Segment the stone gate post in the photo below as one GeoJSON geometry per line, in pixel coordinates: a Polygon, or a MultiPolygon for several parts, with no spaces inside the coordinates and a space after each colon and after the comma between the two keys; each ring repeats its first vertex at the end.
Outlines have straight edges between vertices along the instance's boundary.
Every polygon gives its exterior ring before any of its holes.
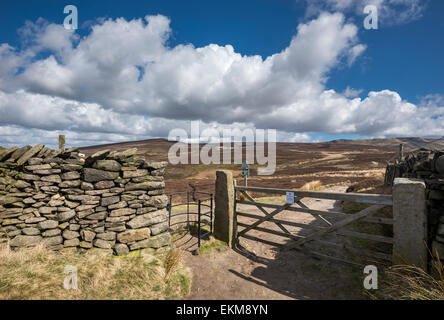
{"type": "Polygon", "coordinates": [[[427,234],[427,223],[425,191],[426,187],[423,180],[406,178],[395,178],[393,188],[393,211],[394,223],[393,230],[394,234],[393,255],[393,264],[406,264],[415,265],[426,270],[427,264],[428,251],[426,246],[427,234]]]}
{"type": "Polygon", "coordinates": [[[218,239],[227,243],[230,248],[234,247],[236,236],[236,220],[234,210],[235,182],[231,171],[225,170],[216,171],[215,201],[214,235],[218,239]]]}

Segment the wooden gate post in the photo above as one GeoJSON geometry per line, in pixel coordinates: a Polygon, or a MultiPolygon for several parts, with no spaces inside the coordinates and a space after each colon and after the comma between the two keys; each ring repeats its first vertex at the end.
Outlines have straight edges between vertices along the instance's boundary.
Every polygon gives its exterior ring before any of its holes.
{"type": "Polygon", "coordinates": [[[426,270],[427,266],[427,249],[426,245],[427,233],[427,223],[425,191],[425,184],[423,180],[406,178],[395,178],[393,188],[393,213],[394,221],[393,230],[394,234],[393,255],[393,264],[406,264],[415,265],[426,270]]]}
{"type": "Polygon", "coordinates": [[[214,235],[218,239],[227,243],[230,248],[234,247],[236,239],[236,219],[234,211],[235,188],[235,181],[234,183],[232,172],[227,170],[216,171],[215,201],[214,235]]]}

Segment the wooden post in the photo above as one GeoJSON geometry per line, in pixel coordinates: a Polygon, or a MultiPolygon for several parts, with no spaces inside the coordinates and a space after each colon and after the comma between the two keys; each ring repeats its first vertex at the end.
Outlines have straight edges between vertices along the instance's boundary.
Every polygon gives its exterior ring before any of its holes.
{"type": "Polygon", "coordinates": [[[59,149],[63,151],[65,150],[65,135],[59,135],[59,149]]]}
{"type": "Polygon", "coordinates": [[[402,161],[404,157],[404,145],[402,142],[400,145],[399,153],[400,161],[402,161]]]}

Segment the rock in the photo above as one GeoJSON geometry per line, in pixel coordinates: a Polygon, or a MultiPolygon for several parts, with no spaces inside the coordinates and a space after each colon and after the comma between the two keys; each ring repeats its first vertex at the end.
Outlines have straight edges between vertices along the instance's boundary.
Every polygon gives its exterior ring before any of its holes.
{"type": "Polygon", "coordinates": [[[97,212],[99,213],[95,213],[87,216],[86,219],[93,220],[102,220],[106,218],[107,213],[105,212],[97,212]]]}
{"type": "Polygon", "coordinates": [[[94,232],[87,230],[82,230],[81,229],[80,234],[81,237],[84,241],[89,242],[93,241],[96,235],[94,232]]]}
{"type": "Polygon", "coordinates": [[[97,203],[100,199],[101,198],[97,196],[83,195],[79,195],[69,194],[71,195],[67,195],[67,197],[69,200],[76,201],[82,201],[82,203],[87,202],[93,201],[97,201],[97,203]]]}
{"type": "Polygon", "coordinates": [[[40,234],[40,230],[36,228],[32,227],[28,227],[23,229],[22,228],[22,232],[24,235],[35,236],[33,235],[38,235],[40,234]]]}
{"type": "Polygon", "coordinates": [[[151,233],[149,228],[144,228],[140,229],[136,229],[128,230],[118,234],[117,239],[119,242],[124,243],[129,243],[142,240],[149,238],[151,233]]]}
{"type": "Polygon", "coordinates": [[[83,211],[91,209],[93,209],[98,205],[80,205],[74,209],[76,210],[74,211],[83,211]]]}
{"type": "Polygon", "coordinates": [[[120,216],[118,217],[108,217],[106,218],[106,222],[113,223],[123,222],[127,221],[131,219],[129,216],[120,216]]]}
{"type": "Polygon", "coordinates": [[[81,189],[84,190],[92,190],[94,189],[94,185],[90,183],[84,182],[82,182],[81,185],[81,189]]]}
{"type": "Polygon", "coordinates": [[[75,188],[80,187],[81,183],[81,181],[79,180],[67,180],[69,181],[64,181],[61,183],[59,185],[60,188],[75,188]]]}
{"type": "Polygon", "coordinates": [[[76,216],[76,212],[73,210],[68,211],[62,212],[58,214],[58,221],[60,222],[64,222],[69,220],[76,216]]]}
{"type": "Polygon", "coordinates": [[[60,166],[63,171],[80,171],[83,167],[82,165],[70,164],[61,164],[60,166]]]}
{"type": "Polygon", "coordinates": [[[121,164],[118,162],[114,160],[99,160],[95,162],[93,166],[94,168],[102,170],[109,171],[119,172],[121,169],[121,164]]]}
{"type": "Polygon", "coordinates": [[[9,149],[7,149],[0,151],[0,162],[6,161],[14,152],[18,150],[18,147],[13,147],[9,149]]]}
{"type": "Polygon", "coordinates": [[[53,175],[61,173],[61,170],[59,169],[49,169],[47,170],[37,170],[33,171],[34,174],[43,175],[53,175]]]}
{"type": "Polygon", "coordinates": [[[57,193],[59,190],[59,188],[54,186],[44,186],[40,188],[41,190],[46,192],[49,193],[57,193]]]}
{"type": "Polygon", "coordinates": [[[58,210],[57,209],[56,207],[40,207],[39,209],[39,213],[44,215],[46,214],[50,214],[58,210]]]}
{"type": "Polygon", "coordinates": [[[103,233],[100,233],[96,234],[96,239],[100,239],[110,241],[114,241],[116,238],[116,233],[114,232],[107,232],[103,233]]]}
{"type": "Polygon", "coordinates": [[[46,221],[46,218],[42,217],[33,217],[35,218],[30,218],[25,220],[25,223],[28,224],[32,224],[42,222],[42,221],[46,221]]]}
{"type": "Polygon", "coordinates": [[[22,179],[30,181],[39,181],[40,179],[40,177],[36,175],[30,174],[23,174],[22,177],[22,179]]]}
{"type": "Polygon", "coordinates": [[[75,171],[70,171],[72,172],[66,172],[61,175],[62,180],[75,180],[80,179],[80,173],[75,171]]]}
{"type": "Polygon", "coordinates": [[[58,224],[58,222],[53,220],[46,220],[38,223],[38,228],[41,230],[52,229],[57,228],[58,224]]]}
{"type": "Polygon", "coordinates": [[[120,209],[112,210],[109,216],[112,217],[116,217],[120,216],[129,215],[136,213],[136,211],[135,209],[127,208],[124,208],[120,209]]]}
{"type": "Polygon", "coordinates": [[[63,222],[65,223],[59,224],[58,228],[62,230],[63,230],[69,227],[69,223],[67,222],[63,222]]]}
{"type": "Polygon", "coordinates": [[[96,161],[99,160],[104,159],[109,155],[110,151],[111,150],[107,149],[105,150],[99,151],[92,155],[86,158],[85,163],[85,165],[89,167],[90,166],[96,161]]]}
{"type": "Polygon", "coordinates": [[[22,199],[6,195],[4,196],[0,196],[0,205],[6,205],[11,204],[17,202],[18,202],[22,199]]]}
{"type": "Polygon", "coordinates": [[[22,165],[28,161],[28,160],[39,152],[43,149],[44,145],[40,144],[38,144],[36,145],[27,151],[17,160],[17,164],[21,166],[22,165]]]}
{"type": "Polygon", "coordinates": [[[18,235],[15,238],[10,241],[10,246],[13,247],[25,247],[34,246],[38,244],[42,239],[42,238],[43,237],[39,236],[18,235]]]}
{"type": "Polygon", "coordinates": [[[9,157],[8,162],[14,162],[18,159],[29,150],[31,149],[31,146],[28,145],[18,149],[9,157]]]}
{"type": "Polygon", "coordinates": [[[80,204],[76,202],[68,201],[70,200],[65,200],[65,204],[68,208],[73,209],[79,206],[80,204]]]}
{"type": "MultiPolygon", "coordinates": [[[[61,234],[61,230],[57,228],[58,229],[51,229],[44,232],[42,234],[43,237],[52,237],[57,236],[61,234]]],[[[63,243],[63,240],[62,241],[63,243]]]]}
{"type": "Polygon", "coordinates": [[[114,187],[115,185],[113,181],[102,181],[98,182],[94,185],[96,189],[108,189],[114,187]]]}
{"type": "Polygon", "coordinates": [[[127,202],[125,201],[121,201],[119,202],[108,206],[108,210],[109,208],[110,210],[123,208],[127,206],[127,202]]]}
{"type": "Polygon", "coordinates": [[[151,235],[154,236],[164,232],[168,230],[169,227],[168,222],[168,221],[153,225],[150,226],[151,231],[151,235]]]}
{"type": "Polygon", "coordinates": [[[55,183],[61,183],[62,181],[59,175],[47,175],[49,176],[45,176],[41,177],[41,181],[45,181],[55,183]]]}
{"type": "Polygon", "coordinates": [[[171,241],[171,237],[169,233],[162,233],[164,234],[157,235],[145,240],[140,241],[130,245],[130,250],[135,250],[145,248],[159,248],[168,245],[170,245],[171,241]]]}
{"type": "Polygon", "coordinates": [[[114,250],[116,254],[116,255],[120,256],[125,255],[129,253],[129,249],[127,245],[120,243],[119,243],[115,245],[114,250]]]}
{"type": "Polygon", "coordinates": [[[151,225],[160,223],[168,220],[168,214],[166,210],[159,210],[145,214],[137,216],[127,223],[128,226],[133,229],[136,229],[151,225]]]}
{"type": "Polygon", "coordinates": [[[134,178],[148,175],[149,174],[148,170],[144,169],[136,169],[138,170],[130,171],[123,171],[123,177],[124,179],[129,178],[134,178]]]}
{"type": "MultiPolygon", "coordinates": [[[[7,233],[7,236],[10,238],[14,237],[21,234],[21,230],[13,230],[15,231],[11,231],[7,233]]],[[[1,236],[0,234],[0,238],[1,240],[1,236]]]]}
{"type": "Polygon", "coordinates": [[[144,202],[144,206],[153,206],[157,208],[162,209],[166,207],[169,201],[168,196],[164,195],[159,195],[161,196],[154,196],[150,197],[150,199],[144,202]]]}
{"type": "Polygon", "coordinates": [[[112,158],[118,160],[123,160],[130,157],[134,156],[137,152],[137,148],[132,148],[124,151],[118,152],[116,152],[114,151],[109,154],[109,158],[112,158]]]}
{"type": "Polygon", "coordinates": [[[94,213],[94,210],[92,209],[87,209],[89,210],[81,211],[77,212],[77,215],[79,219],[82,219],[94,213]]]}
{"type": "Polygon", "coordinates": [[[125,186],[125,191],[140,190],[148,190],[161,189],[165,187],[165,183],[164,182],[150,181],[144,181],[146,182],[138,183],[129,183],[126,185],[125,186]]]}
{"type": "Polygon", "coordinates": [[[104,249],[111,249],[112,247],[111,243],[107,241],[100,239],[96,239],[93,241],[93,245],[96,247],[104,249]]]}
{"type": "Polygon", "coordinates": [[[64,243],[64,247],[75,247],[79,246],[80,242],[78,238],[74,238],[74,239],[65,240],[64,243]]]}
{"type": "Polygon", "coordinates": [[[32,198],[27,198],[23,200],[23,203],[26,204],[33,204],[37,202],[37,201],[32,198]]]}
{"type": "Polygon", "coordinates": [[[59,207],[64,205],[64,201],[62,200],[52,200],[48,202],[48,206],[51,207],[59,207]]]}
{"type": "Polygon", "coordinates": [[[52,169],[51,165],[49,164],[38,164],[34,165],[31,165],[25,166],[25,169],[31,171],[44,170],[48,170],[52,169]]]}
{"type": "Polygon", "coordinates": [[[151,176],[156,177],[163,177],[165,173],[165,169],[164,168],[162,169],[154,170],[150,172],[151,176]]]}
{"type": "Polygon", "coordinates": [[[120,197],[118,196],[111,196],[113,197],[102,198],[101,202],[101,206],[105,207],[119,202],[120,201],[120,197]]]}
{"type": "Polygon", "coordinates": [[[54,237],[50,237],[44,238],[44,240],[43,241],[46,246],[53,246],[58,245],[63,243],[63,239],[62,236],[52,236],[54,237]]]}
{"type": "Polygon", "coordinates": [[[6,226],[18,224],[22,223],[22,221],[18,219],[4,219],[2,223],[3,226],[6,226]]]}
{"type": "Polygon", "coordinates": [[[16,182],[14,186],[17,188],[22,189],[24,189],[32,186],[28,183],[24,181],[20,180],[16,181],[16,182]]]}
{"type": "Polygon", "coordinates": [[[90,168],[84,168],[83,171],[83,180],[87,182],[98,182],[104,180],[113,180],[117,178],[119,174],[115,172],[106,171],[90,168]]]}
{"type": "Polygon", "coordinates": [[[28,165],[37,165],[42,164],[43,161],[44,160],[38,157],[33,157],[35,158],[30,158],[28,161],[28,165]]]}
{"type": "Polygon", "coordinates": [[[74,231],[78,231],[80,229],[80,225],[78,224],[71,223],[69,226],[69,230],[74,231]]]}
{"type": "Polygon", "coordinates": [[[82,240],[79,244],[80,247],[86,249],[91,249],[93,247],[92,242],[83,241],[82,240]]]}
{"type": "Polygon", "coordinates": [[[69,230],[64,230],[62,235],[64,236],[62,237],[66,239],[69,240],[80,237],[80,234],[78,232],[69,230]]]}
{"type": "Polygon", "coordinates": [[[161,169],[167,167],[168,163],[167,161],[158,162],[152,161],[145,161],[143,165],[143,168],[146,168],[152,170],[156,170],[161,169]]]}

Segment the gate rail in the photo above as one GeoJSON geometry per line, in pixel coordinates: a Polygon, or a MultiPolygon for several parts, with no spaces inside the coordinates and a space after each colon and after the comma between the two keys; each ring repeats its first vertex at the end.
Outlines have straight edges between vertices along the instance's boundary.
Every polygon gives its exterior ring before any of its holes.
{"type": "Polygon", "coordinates": [[[280,244],[245,234],[252,229],[296,240],[285,246],[286,250],[293,249],[304,251],[316,256],[354,264],[355,263],[310,250],[303,246],[309,242],[316,242],[322,245],[340,247],[359,254],[373,258],[391,261],[392,256],[386,253],[359,248],[346,244],[340,244],[319,239],[325,235],[331,233],[343,236],[393,244],[393,238],[385,236],[345,230],[344,227],[355,221],[359,220],[374,223],[393,225],[394,220],[389,218],[375,217],[369,217],[370,214],[388,205],[393,206],[392,195],[375,194],[343,193],[312,191],[236,186],[234,207],[235,215],[256,219],[254,223],[248,224],[237,221],[237,225],[244,228],[237,232],[237,238],[242,237],[252,240],[260,241],[273,245],[280,245],[280,244]],[[354,214],[347,214],[342,212],[326,211],[310,209],[300,200],[304,198],[310,198],[349,201],[370,204],[372,205],[354,214]],[[274,218],[281,211],[290,211],[311,214],[328,226],[316,226],[274,218]],[[257,202],[246,191],[261,193],[284,195],[288,192],[294,193],[294,204],[270,204],[257,202]],[[264,215],[262,216],[254,214],[239,212],[236,204],[244,204],[256,206],[264,215]],[[285,226],[292,226],[313,230],[306,237],[289,232],[285,226]],[[281,231],[260,227],[263,222],[271,222],[278,226],[281,231]],[[344,219],[333,224],[329,222],[328,218],[333,215],[344,219]],[[237,192],[242,193],[246,200],[237,199],[237,192]],[[275,209],[269,212],[264,209],[268,208],[275,209]]]}
{"type": "Polygon", "coordinates": [[[167,208],[169,215],[169,221],[168,219],[170,233],[172,234],[183,231],[181,229],[173,230],[170,228],[174,226],[186,224],[188,231],[191,223],[197,223],[197,230],[198,246],[200,249],[201,243],[201,239],[213,233],[213,205],[214,201],[213,194],[211,193],[195,191],[183,191],[185,192],[180,192],[169,194],[169,203],[167,204],[167,208]],[[174,196],[182,195],[186,193],[186,202],[177,203],[173,204],[174,196]],[[185,206],[186,204],[186,212],[172,213],[172,208],[176,207],[185,206]],[[186,216],[186,220],[173,223],[171,223],[172,218],[182,216],[186,216]],[[209,231],[202,233],[202,227],[209,224],[210,228],[209,231]],[[197,205],[197,212],[190,211],[190,205],[197,205]],[[205,195],[209,197],[201,199],[196,199],[196,195],[205,195]],[[190,216],[197,215],[197,220],[190,220],[190,216]],[[203,207],[209,208],[207,212],[202,212],[203,207]],[[202,220],[202,217],[206,217],[210,220],[202,220]],[[207,201],[211,202],[209,204],[203,203],[207,201]]]}

